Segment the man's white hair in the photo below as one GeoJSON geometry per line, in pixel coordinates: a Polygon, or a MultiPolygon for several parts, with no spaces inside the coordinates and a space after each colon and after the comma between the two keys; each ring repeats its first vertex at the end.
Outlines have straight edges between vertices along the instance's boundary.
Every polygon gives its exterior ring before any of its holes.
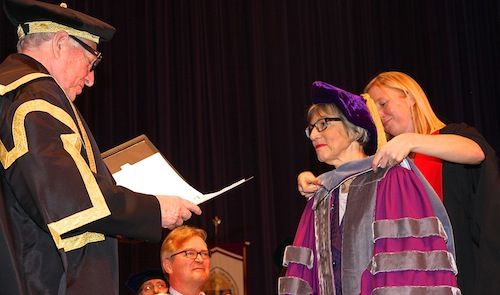
{"type": "Polygon", "coordinates": [[[56,33],[32,33],[34,34],[29,34],[24,36],[20,38],[17,44],[17,52],[21,53],[22,52],[27,49],[31,49],[36,48],[42,44],[43,43],[48,41],[52,39],[55,34],[56,33]]]}

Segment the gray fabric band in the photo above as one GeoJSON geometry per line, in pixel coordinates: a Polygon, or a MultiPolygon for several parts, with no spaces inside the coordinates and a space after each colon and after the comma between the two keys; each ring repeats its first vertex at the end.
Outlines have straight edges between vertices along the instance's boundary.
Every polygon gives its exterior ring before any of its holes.
{"type": "Polygon", "coordinates": [[[429,286],[406,286],[402,287],[387,287],[377,288],[373,290],[372,295],[461,295],[461,290],[455,287],[445,286],[427,287],[429,286]]]}
{"type": "MultiPolygon", "coordinates": [[[[342,260],[341,278],[343,294],[361,294],[361,279],[362,275],[373,256],[373,223],[374,217],[377,185],[378,181],[385,173],[384,169],[380,169],[375,173],[367,173],[355,178],[350,186],[348,200],[343,221],[342,260]]],[[[366,164],[370,167],[371,161],[366,164]]]]}
{"type": "MultiPolygon", "coordinates": [[[[331,214],[330,205],[330,197],[326,198],[323,198],[323,201],[318,203],[314,213],[315,236],[316,252],[316,260],[318,268],[319,294],[335,295],[334,277],[333,270],[333,265],[331,249],[331,234],[330,219],[331,221],[330,212],[331,214]]],[[[324,189],[322,193],[330,195],[331,194],[324,189]]]]}
{"type": "Polygon", "coordinates": [[[373,223],[373,229],[374,241],[383,238],[392,238],[421,237],[440,236],[447,240],[447,236],[443,226],[439,219],[436,217],[429,217],[418,219],[410,218],[405,218],[394,220],[378,220],[373,223]]]}
{"type": "Polygon", "coordinates": [[[278,294],[304,295],[307,295],[312,294],[312,289],[308,283],[306,281],[299,278],[293,277],[280,277],[278,281],[278,294]]]}
{"type": "Polygon", "coordinates": [[[313,265],[313,261],[314,257],[313,252],[311,249],[304,247],[291,246],[287,246],[284,251],[283,264],[286,268],[290,262],[293,263],[301,264],[307,266],[308,269],[312,269],[313,265]]]}
{"type": "Polygon", "coordinates": [[[427,252],[419,251],[404,251],[406,252],[386,253],[380,253],[375,255],[372,259],[368,267],[373,275],[382,272],[403,271],[407,270],[428,271],[437,271],[439,270],[450,271],[457,275],[457,268],[452,254],[446,251],[431,251],[427,252]]]}

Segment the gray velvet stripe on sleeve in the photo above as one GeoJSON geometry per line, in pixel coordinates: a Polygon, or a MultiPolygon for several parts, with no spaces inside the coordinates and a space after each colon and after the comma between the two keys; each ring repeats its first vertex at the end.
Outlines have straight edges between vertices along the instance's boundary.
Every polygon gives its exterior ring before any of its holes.
{"type": "Polygon", "coordinates": [[[312,289],[308,283],[306,281],[296,277],[280,277],[278,281],[278,294],[304,295],[307,295],[312,294],[312,289]]]}
{"type": "Polygon", "coordinates": [[[313,261],[314,257],[313,252],[311,249],[305,247],[291,246],[287,246],[285,249],[283,260],[283,266],[288,266],[289,262],[294,263],[301,264],[307,266],[308,269],[311,269],[313,265],[313,261]]]}
{"type": "Polygon", "coordinates": [[[440,236],[447,240],[447,236],[443,226],[439,219],[436,217],[429,217],[418,219],[410,218],[403,218],[395,220],[378,220],[373,223],[374,242],[382,238],[395,238],[418,237],[440,236]]]}
{"type": "Polygon", "coordinates": [[[447,251],[432,251],[428,252],[420,251],[403,251],[405,252],[385,253],[377,253],[372,259],[369,266],[370,272],[374,275],[381,272],[403,271],[407,270],[428,271],[435,271],[439,270],[450,271],[457,275],[457,268],[452,254],[447,251]]]}
{"type": "Polygon", "coordinates": [[[457,288],[448,286],[404,286],[402,287],[387,287],[377,288],[373,290],[372,295],[460,295],[461,291],[457,288]]]}

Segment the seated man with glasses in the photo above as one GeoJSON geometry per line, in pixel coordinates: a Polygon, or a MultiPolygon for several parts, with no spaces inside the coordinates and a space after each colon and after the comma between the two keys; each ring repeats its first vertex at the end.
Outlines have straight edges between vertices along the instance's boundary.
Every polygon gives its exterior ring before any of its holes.
{"type": "Polygon", "coordinates": [[[198,295],[205,294],[201,289],[209,277],[210,265],[210,252],[205,241],[207,236],[206,232],[201,229],[189,226],[181,226],[170,232],[163,242],[161,249],[161,261],[164,272],[168,274],[170,286],[169,294],[174,295],[198,295]]]}

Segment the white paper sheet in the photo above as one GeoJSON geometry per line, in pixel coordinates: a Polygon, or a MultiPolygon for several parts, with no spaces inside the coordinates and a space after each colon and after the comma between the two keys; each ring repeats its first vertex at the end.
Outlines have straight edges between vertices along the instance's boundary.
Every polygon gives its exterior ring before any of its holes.
{"type": "Polygon", "coordinates": [[[114,179],[118,184],[136,192],[155,195],[175,195],[188,200],[198,205],[248,181],[254,177],[242,179],[214,193],[203,194],[198,191],[189,185],[172,167],[163,157],[160,153],[156,153],[132,165],[128,164],[122,166],[120,171],[113,174],[114,179]]]}

